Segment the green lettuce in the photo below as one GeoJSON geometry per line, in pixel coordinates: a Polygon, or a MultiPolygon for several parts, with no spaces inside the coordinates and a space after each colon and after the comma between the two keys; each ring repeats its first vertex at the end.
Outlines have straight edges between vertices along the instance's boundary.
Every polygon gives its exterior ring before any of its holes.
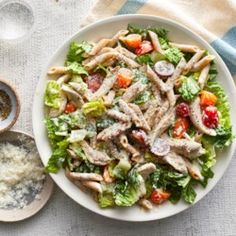
{"type": "Polygon", "coordinates": [[[188,203],[193,203],[195,199],[196,195],[192,187],[192,184],[191,177],[188,175],[177,172],[165,166],[159,165],[157,165],[157,168],[155,172],[150,175],[149,180],[148,180],[151,185],[153,189],[158,188],[160,188],[166,191],[171,193],[170,199],[169,200],[173,203],[174,203],[178,202],[181,198],[181,197],[188,203]]]}
{"type": "Polygon", "coordinates": [[[136,62],[138,62],[140,64],[147,64],[151,66],[155,65],[154,64],[153,60],[152,59],[151,54],[145,54],[143,55],[138,56],[135,58],[136,62]]]}
{"type": "Polygon", "coordinates": [[[45,105],[50,106],[48,107],[56,108],[56,109],[60,107],[60,86],[56,81],[52,80],[51,80],[49,81],[48,81],[45,93],[44,100],[45,105]]]}
{"type": "Polygon", "coordinates": [[[134,103],[137,104],[142,104],[150,100],[151,98],[151,93],[148,91],[144,91],[144,92],[140,94],[135,98],[134,103]]]}
{"type": "Polygon", "coordinates": [[[153,27],[142,28],[129,24],[128,25],[127,30],[128,30],[130,34],[141,34],[145,39],[148,35],[148,31],[152,31],[158,35],[160,37],[166,40],[167,40],[168,32],[166,29],[159,27],[161,28],[153,27]]]}
{"type": "Polygon", "coordinates": [[[105,208],[115,206],[115,202],[113,194],[114,192],[114,185],[112,184],[105,184],[107,185],[103,185],[103,189],[102,194],[101,192],[98,196],[98,201],[99,205],[101,208],[105,208]]]}
{"type": "Polygon", "coordinates": [[[126,181],[117,181],[116,185],[115,186],[114,196],[115,200],[115,204],[119,206],[131,206],[136,203],[139,199],[140,195],[140,185],[143,180],[141,176],[135,171],[130,170],[129,174],[126,181]]]}
{"type": "Polygon", "coordinates": [[[131,166],[130,162],[126,159],[122,158],[119,162],[114,168],[112,172],[112,176],[113,176],[120,179],[125,179],[129,170],[130,170],[131,166]]]}
{"type": "Polygon", "coordinates": [[[133,69],[132,71],[134,75],[133,83],[134,82],[140,81],[144,84],[148,84],[148,82],[149,82],[147,77],[146,77],[144,73],[143,74],[140,70],[136,69],[133,69]]]}
{"type": "Polygon", "coordinates": [[[192,76],[186,77],[184,75],[184,78],[181,86],[178,91],[183,99],[187,101],[193,101],[194,99],[198,94],[200,90],[200,88],[197,82],[192,76]]]}
{"type": "Polygon", "coordinates": [[[114,199],[113,194],[109,192],[104,191],[98,195],[98,202],[100,207],[103,208],[111,207],[115,205],[115,203],[114,199]]]}
{"type": "Polygon", "coordinates": [[[67,65],[73,62],[76,62],[81,63],[83,61],[84,57],[83,58],[84,53],[88,53],[91,50],[92,46],[87,42],[83,41],[82,43],[72,42],[69,47],[69,50],[67,55],[66,64],[67,65]]]}
{"type": "Polygon", "coordinates": [[[230,116],[230,106],[226,95],[223,89],[218,82],[214,81],[208,81],[207,86],[206,84],[205,89],[213,93],[217,96],[217,101],[216,106],[220,114],[220,118],[219,125],[216,130],[217,135],[213,137],[214,136],[203,135],[202,142],[203,146],[206,150],[206,154],[202,156],[200,161],[202,168],[202,174],[205,178],[203,184],[205,186],[207,185],[208,179],[213,177],[214,173],[212,172],[211,167],[213,167],[216,162],[215,158],[216,156],[216,149],[222,149],[226,146],[229,146],[232,142],[233,138],[231,121],[230,116]]]}
{"type": "Polygon", "coordinates": [[[58,142],[55,147],[54,146],[53,152],[51,156],[48,161],[46,168],[45,166],[45,171],[48,173],[57,173],[61,167],[62,165],[65,161],[67,157],[67,152],[66,150],[69,144],[70,143],[66,140],[68,139],[64,139],[64,140],[58,142]]]}
{"type": "Polygon", "coordinates": [[[104,103],[102,99],[99,99],[95,101],[91,101],[84,104],[82,108],[84,114],[90,116],[97,117],[102,115],[105,111],[105,107],[104,103]]]}
{"type": "Polygon", "coordinates": [[[172,63],[176,65],[177,63],[178,65],[178,63],[183,56],[183,54],[178,48],[172,47],[170,47],[164,51],[164,55],[167,60],[172,63]]]}
{"type": "Polygon", "coordinates": [[[88,73],[82,65],[77,62],[73,62],[69,64],[66,68],[66,70],[70,73],[79,75],[81,74],[88,75],[88,73]]]}
{"type": "Polygon", "coordinates": [[[96,126],[98,130],[98,131],[102,131],[103,129],[107,128],[115,123],[116,122],[112,119],[107,117],[102,117],[96,120],[96,126]]]}

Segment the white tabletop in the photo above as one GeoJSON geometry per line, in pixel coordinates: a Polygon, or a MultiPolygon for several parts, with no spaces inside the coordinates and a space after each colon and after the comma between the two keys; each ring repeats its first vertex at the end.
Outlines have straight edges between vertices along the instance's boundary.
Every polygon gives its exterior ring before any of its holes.
{"type": "MultiPolygon", "coordinates": [[[[99,216],[94,213],[90,212],[77,204],[63,193],[60,189],[56,187],[53,196],[45,207],[38,214],[31,218],[22,222],[9,224],[5,223],[0,223],[0,236],[62,236],[99,235],[103,236],[110,235],[115,236],[119,235],[126,236],[149,235],[174,236],[193,236],[197,235],[210,236],[236,236],[236,160],[232,160],[231,164],[223,178],[212,191],[202,200],[194,206],[181,214],[163,220],[146,223],[129,223],[112,220],[99,216]]],[[[20,117],[14,128],[28,132],[32,132],[31,116],[32,102],[34,91],[41,71],[53,53],[64,41],[78,30],[80,21],[88,12],[95,0],[61,0],[57,1],[53,0],[27,0],[35,5],[36,23],[36,27],[34,32],[29,39],[21,43],[12,44],[0,43],[0,77],[8,80],[15,84],[20,95],[22,104],[20,117]]]]}

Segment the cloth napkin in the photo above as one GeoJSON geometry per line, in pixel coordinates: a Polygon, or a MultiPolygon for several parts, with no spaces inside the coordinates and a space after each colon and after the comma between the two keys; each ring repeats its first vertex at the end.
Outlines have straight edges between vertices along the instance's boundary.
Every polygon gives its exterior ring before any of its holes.
{"type": "Polygon", "coordinates": [[[236,82],[236,1],[234,0],[188,0],[98,0],[88,16],[83,22],[81,26],[82,26],[113,15],[130,14],[144,14],[160,16],[167,18],[169,18],[186,26],[200,35],[212,45],[221,56],[225,62],[236,82]]]}

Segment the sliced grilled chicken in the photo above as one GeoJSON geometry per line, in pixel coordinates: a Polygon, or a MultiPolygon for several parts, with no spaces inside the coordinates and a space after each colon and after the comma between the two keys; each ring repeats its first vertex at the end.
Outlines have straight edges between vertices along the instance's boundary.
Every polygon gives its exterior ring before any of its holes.
{"type": "Polygon", "coordinates": [[[190,105],[190,118],[195,127],[201,132],[211,136],[216,136],[216,131],[207,127],[203,124],[201,111],[200,104],[200,99],[198,96],[190,105]]]}
{"type": "Polygon", "coordinates": [[[73,101],[76,105],[80,107],[81,106],[84,104],[84,101],[81,95],[79,94],[74,90],[68,86],[66,85],[62,85],[61,90],[62,88],[62,90],[67,96],[69,100],[73,101]]]}
{"type": "Polygon", "coordinates": [[[126,122],[128,123],[116,123],[110,126],[102,131],[97,135],[97,139],[100,140],[106,141],[110,140],[115,137],[116,137],[120,134],[126,130],[131,127],[131,122],[126,122]]]}
{"type": "Polygon", "coordinates": [[[93,181],[82,181],[82,183],[81,181],[82,185],[96,192],[101,193],[103,192],[102,185],[100,183],[93,181]]]}
{"type": "Polygon", "coordinates": [[[179,154],[184,156],[190,159],[194,159],[203,155],[204,153],[205,155],[205,150],[202,146],[201,143],[196,142],[192,140],[183,139],[179,139],[170,138],[166,139],[170,146],[172,150],[179,154]]]}
{"type": "Polygon", "coordinates": [[[137,172],[145,179],[156,170],[156,166],[152,163],[146,163],[141,166],[137,168],[137,172]]]}
{"type": "Polygon", "coordinates": [[[92,164],[103,166],[108,164],[111,160],[109,156],[105,153],[94,149],[85,141],[82,141],[81,144],[81,146],[83,150],[84,151],[87,158],[92,164]]]}
{"type": "Polygon", "coordinates": [[[181,173],[186,174],[188,173],[187,167],[186,166],[185,161],[183,157],[179,155],[174,152],[169,152],[167,155],[162,158],[162,160],[163,160],[168,164],[173,167],[173,168],[181,173]]]}

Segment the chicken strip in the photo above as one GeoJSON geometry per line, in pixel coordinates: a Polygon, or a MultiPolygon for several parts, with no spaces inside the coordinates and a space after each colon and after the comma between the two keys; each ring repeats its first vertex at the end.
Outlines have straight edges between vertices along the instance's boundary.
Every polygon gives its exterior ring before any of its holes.
{"type": "Polygon", "coordinates": [[[81,145],[82,149],[84,152],[88,160],[93,164],[103,166],[108,164],[111,160],[109,156],[105,153],[94,149],[85,141],[81,141],[81,145]]]}
{"type": "Polygon", "coordinates": [[[169,152],[167,155],[162,158],[162,160],[163,160],[168,164],[173,167],[173,168],[181,173],[186,174],[188,173],[187,167],[186,166],[185,161],[182,156],[179,155],[174,152],[169,152]]]}
{"type": "Polygon", "coordinates": [[[125,123],[116,123],[110,126],[102,131],[97,135],[97,139],[100,140],[106,141],[111,139],[119,135],[123,132],[131,127],[131,123],[129,122],[125,123]]]}
{"type": "Polygon", "coordinates": [[[213,129],[207,127],[203,124],[201,111],[200,104],[200,99],[198,96],[192,103],[191,101],[190,108],[190,118],[194,126],[201,132],[211,136],[216,136],[216,131],[213,129]]]}
{"type": "Polygon", "coordinates": [[[151,174],[154,172],[155,172],[156,168],[156,165],[150,162],[151,163],[146,163],[137,168],[137,172],[144,178],[144,180],[151,174]]]}
{"type": "Polygon", "coordinates": [[[179,154],[189,158],[190,159],[194,159],[204,154],[205,154],[205,150],[202,146],[201,143],[196,142],[192,140],[182,139],[170,138],[166,138],[166,140],[170,146],[172,150],[179,154]]]}

